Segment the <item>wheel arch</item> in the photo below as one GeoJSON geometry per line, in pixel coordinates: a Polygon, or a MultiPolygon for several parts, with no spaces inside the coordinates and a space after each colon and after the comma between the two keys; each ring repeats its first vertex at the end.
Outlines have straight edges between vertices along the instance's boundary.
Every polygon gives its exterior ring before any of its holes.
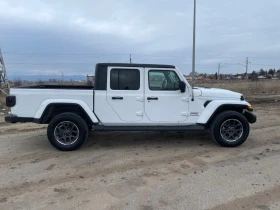
{"type": "Polygon", "coordinates": [[[242,114],[244,110],[248,110],[248,106],[250,106],[251,105],[247,102],[236,103],[236,102],[229,103],[214,101],[213,101],[209,103],[209,104],[202,113],[200,117],[198,118],[197,123],[206,125],[208,128],[211,123],[219,113],[226,111],[234,111],[238,112],[242,114]]]}
{"type": "Polygon", "coordinates": [[[223,105],[222,105],[217,108],[207,121],[206,124],[207,127],[209,127],[212,122],[218,114],[223,112],[226,111],[234,111],[238,112],[242,114],[243,112],[243,110],[247,109],[247,106],[245,105],[228,104],[227,104],[223,105]]]}
{"type": "Polygon", "coordinates": [[[62,113],[69,112],[74,113],[80,116],[85,120],[88,125],[90,125],[94,124],[98,122],[98,120],[92,111],[89,112],[90,109],[83,104],[76,103],[62,102],[52,102],[54,103],[49,103],[46,105],[41,105],[45,108],[43,109],[39,110],[36,114],[37,116],[39,115],[41,116],[37,118],[40,124],[47,124],[56,116],[62,113]],[[40,114],[41,113],[37,113],[40,112],[42,113],[40,114]]]}

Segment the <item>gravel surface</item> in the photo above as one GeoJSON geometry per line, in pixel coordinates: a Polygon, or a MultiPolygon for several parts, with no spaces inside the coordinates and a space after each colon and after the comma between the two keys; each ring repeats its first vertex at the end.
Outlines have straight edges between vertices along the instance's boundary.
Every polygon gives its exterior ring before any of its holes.
{"type": "Polygon", "coordinates": [[[280,209],[280,114],[279,103],[260,103],[254,108],[259,121],[251,127],[251,133],[247,141],[241,146],[237,148],[222,148],[211,141],[209,132],[178,133],[174,132],[125,132],[91,133],[85,145],[77,151],[71,152],[61,152],[54,149],[49,143],[46,136],[46,126],[33,124],[7,124],[0,121],[0,209],[126,209],[146,210],[159,209],[222,209],[258,209],[262,210],[273,209],[280,209]]]}

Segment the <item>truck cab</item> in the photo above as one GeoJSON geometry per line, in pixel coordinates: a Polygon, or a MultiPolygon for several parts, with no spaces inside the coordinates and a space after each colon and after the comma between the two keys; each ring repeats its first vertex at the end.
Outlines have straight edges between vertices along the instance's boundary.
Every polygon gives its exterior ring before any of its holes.
{"type": "Polygon", "coordinates": [[[79,148],[87,138],[88,130],[99,131],[189,131],[210,129],[212,138],[222,146],[233,147],[241,145],[247,138],[249,134],[249,123],[256,123],[256,117],[252,112],[252,106],[247,102],[242,94],[227,90],[199,87],[192,88],[178,68],[172,65],[140,64],[112,63],[100,63],[96,65],[95,86],[54,86],[46,85],[15,88],[11,89],[10,94],[7,98],[7,106],[11,107],[11,114],[5,118],[7,122],[32,122],[44,124],[48,124],[48,137],[50,142],[56,149],[69,151],[79,148]]]}
{"type": "Polygon", "coordinates": [[[191,92],[191,88],[182,74],[174,66],[162,65],[147,65],[125,64],[98,64],[96,70],[95,101],[94,111],[96,112],[103,125],[132,125],[136,126],[147,125],[184,125],[188,124],[189,102],[191,92]],[[99,74],[102,74],[103,81],[100,80],[99,74]],[[179,88],[183,82],[184,87],[179,88]],[[100,81],[103,86],[99,87],[100,81]]]}

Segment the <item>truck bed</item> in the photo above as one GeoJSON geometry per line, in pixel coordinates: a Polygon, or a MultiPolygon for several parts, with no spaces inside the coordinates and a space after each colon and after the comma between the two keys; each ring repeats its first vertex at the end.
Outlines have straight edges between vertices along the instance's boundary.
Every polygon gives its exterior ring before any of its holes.
{"type": "Polygon", "coordinates": [[[38,85],[34,86],[28,86],[17,88],[10,88],[10,95],[16,96],[16,105],[11,108],[12,113],[16,113],[19,117],[23,117],[36,118],[36,113],[38,114],[43,107],[45,103],[59,103],[62,101],[68,101],[68,103],[76,103],[79,101],[86,104],[89,109],[93,111],[93,95],[94,93],[93,86],[78,86],[56,85],[38,85]]]}
{"type": "Polygon", "coordinates": [[[30,86],[22,86],[17,88],[24,89],[71,89],[88,90],[93,90],[94,88],[94,86],[90,85],[34,85],[30,86]]]}

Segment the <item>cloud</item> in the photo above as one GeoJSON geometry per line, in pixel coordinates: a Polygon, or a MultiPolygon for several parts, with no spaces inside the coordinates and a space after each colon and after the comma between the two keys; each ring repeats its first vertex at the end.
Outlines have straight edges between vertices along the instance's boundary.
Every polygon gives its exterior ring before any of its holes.
{"type": "Polygon", "coordinates": [[[108,21],[103,20],[101,21],[93,21],[86,19],[82,17],[77,17],[73,22],[73,26],[77,28],[79,30],[93,34],[101,34],[119,36],[119,37],[124,39],[126,38],[132,40],[130,41],[141,42],[146,41],[152,39],[154,31],[155,33],[156,31],[156,27],[147,25],[148,26],[139,26],[136,22],[130,21],[127,23],[119,23],[116,18],[116,20],[108,21]],[[138,29],[141,28],[141,30],[138,29]]]}
{"type": "MultiPolygon", "coordinates": [[[[193,0],[158,0],[154,1],[146,0],[139,1],[129,0],[122,0],[118,1],[110,0],[99,1],[95,0],[84,0],[78,3],[74,0],[27,0],[23,1],[11,0],[0,0],[1,11],[0,16],[1,31],[0,36],[0,46],[4,52],[40,52],[46,54],[24,54],[20,55],[4,53],[8,71],[14,74],[23,73],[49,73],[62,72],[70,74],[80,73],[84,74],[93,72],[94,65],[98,62],[127,62],[131,53],[134,62],[175,64],[182,68],[185,73],[189,73],[191,69],[193,0]],[[79,54],[77,55],[56,55],[52,54],[79,54]],[[34,63],[39,65],[29,65],[34,63]]],[[[218,63],[242,63],[248,55],[252,64],[251,71],[261,67],[268,68],[271,63],[280,64],[277,58],[280,48],[280,26],[278,9],[280,5],[280,0],[270,0],[269,4],[261,0],[241,0],[231,1],[211,0],[211,1],[197,1],[197,71],[213,73],[217,71],[218,63]],[[267,65],[259,66],[252,65],[260,62],[267,65]]],[[[235,66],[224,69],[228,73],[235,72],[240,73],[244,72],[244,68],[240,66],[235,66]]]]}
{"type": "Polygon", "coordinates": [[[0,15],[1,18],[8,18],[8,19],[24,21],[29,22],[34,22],[49,23],[53,21],[54,21],[54,15],[55,15],[53,10],[49,8],[45,4],[41,5],[39,9],[34,9],[32,6],[28,7],[28,4],[26,5],[21,4],[14,1],[11,1],[1,0],[0,3],[1,12],[0,15]]]}
{"type": "Polygon", "coordinates": [[[182,12],[175,12],[175,14],[176,16],[181,18],[186,16],[186,14],[182,12]]]}

